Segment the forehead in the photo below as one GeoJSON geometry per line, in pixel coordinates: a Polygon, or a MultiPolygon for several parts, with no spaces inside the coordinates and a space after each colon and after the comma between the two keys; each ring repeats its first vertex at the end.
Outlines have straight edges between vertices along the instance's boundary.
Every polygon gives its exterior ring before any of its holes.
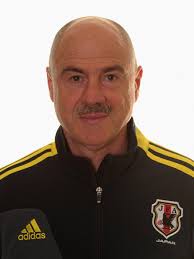
{"type": "Polygon", "coordinates": [[[129,64],[124,64],[120,62],[120,60],[109,58],[93,58],[81,59],[75,58],[71,58],[67,60],[56,65],[57,68],[55,72],[55,75],[62,75],[66,73],[72,72],[85,73],[87,74],[90,73],[94,74],[99,73],[104,73],[116,71],[120,73],[125,74],[129,72],[129,64]]]}
{"type": "Polygon", "coordinates": [[[129,47],[127,43],[123,39],[118,31],[114,28],[105,24],[77,24],[63,33],[57,45],[54,56],[54,60],[55,66],[72,60],[79,59],[83,63],[89,62],[90,63],[107,62],[105,61],[117,60],[117,62],[125,64],[130,62],[129,47]]]}

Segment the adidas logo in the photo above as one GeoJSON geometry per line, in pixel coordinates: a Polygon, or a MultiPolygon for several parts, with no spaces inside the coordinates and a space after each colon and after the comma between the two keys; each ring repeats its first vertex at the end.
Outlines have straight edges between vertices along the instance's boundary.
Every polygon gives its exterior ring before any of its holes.
{"type": "Polygon", "coordinates": [[[46,234],[42,232],[35,219],[32,219],[28,225],[26,225],[26,227],[22,230],[20,235],[18,235],[18,240],[20,241],[33,240],[37,239],[37,240],[41,239],[45,239],[46,238],[46,234]]]}

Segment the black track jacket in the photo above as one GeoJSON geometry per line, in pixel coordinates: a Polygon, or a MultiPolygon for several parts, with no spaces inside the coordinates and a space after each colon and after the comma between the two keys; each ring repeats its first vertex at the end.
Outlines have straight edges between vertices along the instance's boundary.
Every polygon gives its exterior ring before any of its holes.
{"type": "Polygon", "coordinates": [[[6,213],[18,209],[37,209],[44,213],[49,223],[52,234],[64,259],[162,259],[194,259],[194,187],[193,183],[194,169],[194,162],[190,159],[151,142],[137,129],[132,118],[128,124],[128,152],[123,155],[106,155],[96,173],[89,159],[74,156],[69,149],[61,127],[57,130],[55,142],[48,145],[17,161],[5,167],[0,170],[0,210],[1,252],[5,259],[8,250],[19,244],[20,250],[24,246],[36,244],[43,245],[47,237],[47,230],[37,217],[30,214],[23,220],[16,217],[7,223],[6,213]],[[11,242],[2,240],[6,236],[6,224],[13,230],[11,242]]]}

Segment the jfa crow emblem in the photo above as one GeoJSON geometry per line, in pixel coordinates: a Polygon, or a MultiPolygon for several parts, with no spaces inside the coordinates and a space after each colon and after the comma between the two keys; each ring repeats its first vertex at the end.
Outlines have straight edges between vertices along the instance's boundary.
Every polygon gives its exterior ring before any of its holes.
{"type": "Polygon", "coordinates": [[[151,205],[153,206],[152,207],[151,211],[153,215],[152,220],[152,224],[155,229],[163,236],[167,239],[172,236],[174,235],[180,230],[181,226],[181,222],[180,220],[183,216],[183,210],[180,206],[178,202],[173,201],[163,200],[157,199],[155,203],[151,205]]]}

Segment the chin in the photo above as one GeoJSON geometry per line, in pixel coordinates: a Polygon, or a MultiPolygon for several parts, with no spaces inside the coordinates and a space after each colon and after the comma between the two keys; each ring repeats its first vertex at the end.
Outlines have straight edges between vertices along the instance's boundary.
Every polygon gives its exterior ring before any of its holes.
{"type": "Polygon", "coordinates": [[[90,146],[99,147],[106,145],[110,140],[110,136],[104,136],[106,135],[101,136],[103,135],[99,136],[98,134],[96,135],[83,135],[77,138],[78,139],[79,139],[82,144],[86,146],[90,146]]]}

